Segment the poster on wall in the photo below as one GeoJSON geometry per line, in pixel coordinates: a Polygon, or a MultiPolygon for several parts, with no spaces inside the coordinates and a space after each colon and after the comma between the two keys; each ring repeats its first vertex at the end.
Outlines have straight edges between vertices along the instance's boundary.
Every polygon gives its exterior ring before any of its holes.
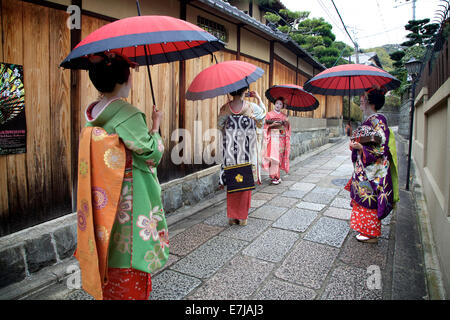
{"type": "Polygon", "coordinates": [[[25,96],[23,78],[23,66],[14,64],[0,63],[0,155],[26,153],[26,129],[25,106],[25,96]]]}

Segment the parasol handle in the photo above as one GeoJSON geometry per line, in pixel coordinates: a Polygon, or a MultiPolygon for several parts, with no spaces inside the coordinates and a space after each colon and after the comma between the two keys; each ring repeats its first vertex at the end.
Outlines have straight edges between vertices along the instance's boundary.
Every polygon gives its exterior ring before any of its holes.
{"type": "MultiPolygon", "coordinates": [[[[146,45],[144,45],[144,49],[146,62],[147,71],[149,78],[151,91],[152,97],[153,105],[156,105],[153,88],[151,74],[149,65],[149,61],[147,49],[146,45]]],[[[141,12],[140,7],[139,0],[136,0],[138,15],[141,16],[141,12]]]]}
{"type": "MultiPolygon", "coordinates": [[[[146,62],[147,71],[149,79],[151,92],[153,104],[153,106],[156,106],[155,97],[152,82],[151,74],[149,65],[150,65],[148,56],[147,49],[146,45],[144,45],[144,49],[146,62]]],[[[136,0],[138,15],[141,16],[141,12],[140,7],[139,0],[136,0]]],[[[159,129],[159,133],[161,136],[161,129],[159,129]]]]}

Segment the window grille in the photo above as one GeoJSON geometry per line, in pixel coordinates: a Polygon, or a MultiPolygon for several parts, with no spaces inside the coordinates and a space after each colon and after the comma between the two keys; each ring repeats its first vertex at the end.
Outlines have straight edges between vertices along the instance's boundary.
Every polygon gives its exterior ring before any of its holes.
{"type": "Polygon", "coordinates": [[[216,37],[220,40],[226,43],[228,42],[228,35],[227,31],[224,26],[220,24],[200,16],[198,16],[197,19],[197,25],[203,29],[210,33],[216,37]]]}

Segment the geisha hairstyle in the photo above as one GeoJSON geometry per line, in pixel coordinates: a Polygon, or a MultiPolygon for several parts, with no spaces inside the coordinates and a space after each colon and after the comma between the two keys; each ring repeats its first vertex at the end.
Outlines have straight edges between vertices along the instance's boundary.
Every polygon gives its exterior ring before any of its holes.
{"type": "Polygon", "coordinates": [[[112,53],[99,53],[89,57],[91,63],[89,69],[89,76],[93,84],[98,91],[102,93],[108,93],[112,92],[117,84],[123,84],[128,81],[130,73],[130,61],[126,58],[118,54],[112,53]]]}
{"type": "Polygon", "coordinates": [[[275,99],[274,103],[279,100],[280,101],[283,103],[283,109],[285,106],[285,101],[284,97],[279,97],[275,99]]]}
{"type": "Polygon", "coordinates": [[[377,110],[377,111],[383,107],[385,102],[385,97],[386,89],[382,87],[374,87],[366,91],[369,104],[373,104],[375,106],[375,110],[377,110]]]}
{"type": "Polygon", "coordinates": [[[242,93],[246,91],[247,89],[248,91],[248,87],[247,86],[242,88],[241,88],[235,91],[229,93],[230,95],[234,97],[234,96],[238,96],[242,95],[242,93]]]}

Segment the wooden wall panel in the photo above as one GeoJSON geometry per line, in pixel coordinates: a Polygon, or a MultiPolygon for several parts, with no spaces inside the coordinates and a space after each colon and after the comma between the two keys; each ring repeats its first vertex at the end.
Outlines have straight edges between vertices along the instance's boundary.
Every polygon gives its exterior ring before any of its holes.
{"type": "MultiPolygon", "coordinates": [[[[155,101],[157,108],[162,111],[164,115],[160,128],[165,147],[165,151],[159,167],[158,175],[161,181],[166,181],[170,170],[170,152],[173,144],[170,140],[171,134],[178,126],[178,112],[179,98],[178,94],[179,86],[179,62],[172,62],[150,66],[150,71],[152,82],[155,101]]],[[[132,88],[130,95],[126,101],[139,108],[146,116],[147,124],[150,130],[152,123],[151,117],[153,109],[153,101],[148,74],[146,66],[140,66],[138,70],[132,70],[132,88]]],[[[80,132],[86,123],[85,114],[86,106],[99,99],[99,93],[91,82],[87,71],[81,71],[81,84],[80,88],[81,94],[80,121],[80,132]]],[[[82,39],[95,30],[110,22],[95,17],[87,16],[83,16],[82,21],[82,39]]]]}
{"type": "MultiPolygon", "coordinates": [[[[88,72],[83,70],[82,69],[80,77],[80,95],[81,99],[80,114],[80,127],[79,129],[80,133],[85,124],[86,124],[85,111],[88,106],[99,98],[99,93],[93,85],[89,78],[88,72]]],[[[100,19],[88,16],[82,15],[81,35],[81,39],[83,39],[89,34],[104,25],[108,23],[108,22],[100,19]]]]}
{"type": "MultiPolygon", "coordinates": [[[[251,83],[249,87],[251,91],[257,91],[261,97],[263,102],[266,106],[267,107],[269,106],[269,102],[265,96],[265,92],[269,87],[269,64],[255,59],[250,58],[246,56],[241,56],[241,60],[246,62],[251,63],[259,67],[264,70],[264,75],[259,79],[255,82],[251,83]]],[[[251,99],[255,102],[256,102],[256,99],[251,99]]]]}
{"type": "MultiPolygon", "coordinates": [[[[0,191],[1,189],[0,196],[0,225],[6,225],[6,219],[9,214],[8,195],[8,177],[7,170],[8,172],[7,163],[7,156],[0,156],[0,191]]],[[[3,19],[2,15],[3,9],[0,0],[0,26],[3,31],[3,19]]],[[[0,41],[0,61],[4,61],[3,50],[3,41],[0,41]]]]}
{"type": "Polygon", "coordinates": [[[325,118],[340,118],[342,114],[343,110],[343,104],[342,97],[340,96],[327,96],[327,106],[325,118]]]}
{"type": "Polygon", "coordinates": [[[66,12],[22,1],[1,0],[1,39],[0,54],[2,62],[24,65],[25,110],[27,127],[27,152],[23,154],[0,156],[0,184],[2,192],[0,199],[0,236],[2,236],[71,212],[70,137],[70,72],[58,68],[59,63],[70,50],[70,33],[65,23],[67,16],[66,12]]]}
{"type": "MultiPolygon", "coordinates": [[[[215,98],[196,101],[186,100],[186,107],[184,128],[191,134],[191,153],[189,157],[192,163],[198,164],[202,163],[202,155],[204,150],[210,143],[214,143],[213,138],[209,139],[204,139],[206,130],[217,128],[217,117],[221,107],[229,100],[226,94],[215,98]]],[[[195,77],[203,70],[217,62],[210,55],[186,61],[186,90],[192,82],[195,77]]],[[[235,55],[230,53],[221,51],[214,53],[218,63],[236,59],[235,55]]]]}
{"type": "MultiPolygon", "coordinates": [[[[274,85],[289,84],[296,84],[296,77],[295,70],[293,70],[289,68],[275,59],[274,62],[274,68],[273,83],[274,85]]],[[[304,116],[302,112],[286,111],[282,111],[285,112],[290,116],[304,116]]],[[[271,104],[270,110],[273,110],[273,105],[271,102],[270,106],[271,104]]]]}
{"type": "MultiPolygon", "coordinates": [[[[7,205],[2,207],[8,207],[8,211],[1,212],[8,223],[1,225],[1,235],[14,230],[15,226],[20,225],[21,216],[26,212],[26,205],[28,201],[28,195],[26,169],[26,154],[18,154],[16,155],[6,155],[0,156],[6,164],[7,190],[7,205]]],[[[22,22],[23,16],[23,3],[10,0],[2,0],[2,31],[3,53],[3,62],[24,65],[23,54],[23,26],[22,22]]],[[[25,86],[25,109],[27,118],[30,111],[29,99],[25,86]]],[[[24,77],[25,85],[28,80],[24,77]]]]}
{"type": "MultiPolygon", "coordinates": [[[[64,28],[60,28],[66,23],[67,13],[62,11],[54,10],[49,10],[49,27],[50,33],[49,50],[50,102],[50,134],[51,156],[51,176],[53,188],[52,195],[54,199],[70,199],[72,195],[71,174],[71,121],[70,98],[70,70],[65,70],[59,67],[60,62],[70,53],[70,33],[64,28]]],[[[52,212],[70,212],[71,208],[69,201],[52,201],[52,212]]]]}

